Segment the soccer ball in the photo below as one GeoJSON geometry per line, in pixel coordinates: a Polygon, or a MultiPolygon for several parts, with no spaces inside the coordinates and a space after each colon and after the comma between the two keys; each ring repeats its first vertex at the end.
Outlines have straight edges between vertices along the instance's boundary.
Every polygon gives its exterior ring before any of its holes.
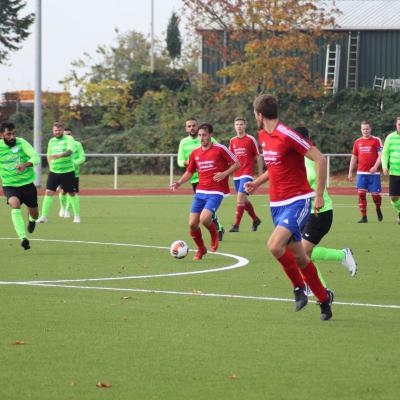
{"type": "Polygon", "coordinates": [[[170,255],[178,259],[182,259],[182,258],[186,257],[189,251],[189,248],[185,241],[181,240],[176,240],[178,241],[173,242],[170,247],[170,255]]]}

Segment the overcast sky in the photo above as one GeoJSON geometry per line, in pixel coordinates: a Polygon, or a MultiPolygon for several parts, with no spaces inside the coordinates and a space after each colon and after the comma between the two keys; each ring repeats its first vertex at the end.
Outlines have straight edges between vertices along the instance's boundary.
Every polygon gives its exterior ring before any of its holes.
{"type": "MultiPolygon", "coordinates": [[[[115,44],[116,35],[113,29],[118,28],[121,33],[131,30],[138,31],[150,37],[151,9],[151,0],[42,0],[42,90],[58,91],[63,89],[57,82],[66,76],[71,69],[71,62],[81,57],[85,51],[94,57],[96,48],[100,45],[108,45],[115,44]]],[[[20,50],[11,54],[7,65],[0,65],[0,94],[7,91],[29,89],[34,89],[34,28],[32,24],[30,37],[24,41],[20,50]]],[[[181,0],[154,0],[154,28],[155,36],[161,39],[165,37],[165,33],[172,11],[180,12],[181,0]]],[[[21,15],[35,11],[36,0],[26,0],[27,5],[21,15]]],[[[185,31],[181,26],[181,35],[185,31]]]]}

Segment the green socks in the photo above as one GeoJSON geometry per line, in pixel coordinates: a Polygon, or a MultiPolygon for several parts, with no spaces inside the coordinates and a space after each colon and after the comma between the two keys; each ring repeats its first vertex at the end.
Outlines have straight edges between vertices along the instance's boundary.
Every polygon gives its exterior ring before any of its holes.
{"type": "Polygon", "coordinates": [[[345,255],[344,251],[342,250],[333,249],[321,247],[317,246],[318,247],[314,247],[311,256],[312,261],[318,260],[331,261],[341,261],[344,259],[345,255]]]}
{"type": "Polygon", "coordinates": [[[20,240],[26,238],[25,223],[22,214],[21,209],[12,209],[11,212],[11,216],[15,230],[20,240]]]}
{"type": "Polygon", "coordinates": [[[72,207],[74,216],[80,216],[80,207],[79,196],[76,194],[73,196],[68,195],[68,203],[72,204],[72,207]]]}
{"type": "Polygon", "coordinates": [[[53,198],[54,196],[45,195],[43,200],[42,209],[42,214],[40,215],[47,217],[51,206],[53,201],[53,198]]]}
{"type": "Polygon", "coordinates": [[[68,199],[66,194],[60,192],[59,195],[60,207],[65,210],[67,210],[67,201],[68,199]]]}
{"type": "Polygon", "coordinates": [[[400,199],[398,199],[398,200],[394,202],[391,199],[391,203],[398,213],[400,213],[400,199]]]}

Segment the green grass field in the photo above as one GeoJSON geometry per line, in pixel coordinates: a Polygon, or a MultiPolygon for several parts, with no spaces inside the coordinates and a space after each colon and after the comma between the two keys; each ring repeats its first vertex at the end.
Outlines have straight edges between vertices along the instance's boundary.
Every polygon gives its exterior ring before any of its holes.
{"type": "MultiPolygon", "coordinates": [[[[272,228],[265,196],[254,196],[252,200],[263,222],[257,233],[250,232],[250,220],[245,214],[240,233],[226,234],[219,251],[228,255],[208,254],[202,262],[192,262],[193,252],[183,260],[172,259],[167,249],[172,241],[183,238],[193,248],[187,227],[187,215],[192,196],[149,197],[81,197],[82,221],[80,225],[58,217],[56,203],[52,208],[49,223],[39,226],[31,238],[32,250],[24,251],[15,237],[8,208],[4,202],[0,209],[1,224],[0,327],[0,400],[133,399],[147,400],[206,399],[258,399],[398,399],[400,391],[399,360],[400,303],[398,286],[400,279],[398,248],[399,226],[388,199],[384,198],[384,221],[378,224],[370,203],[369,224],[355,224],[359,217],[355,197],[335,197],[335,215],[333,228],[323,242],[325,247],[352,247],[359,265],[357,278],[350,278],[345,268],[333,262],[318,263],[328,284],[337,293],[333,319],[327,322],[319,321],[320,309],[312,302],[301,312],[295,314],[291,286],[278,264],[266,250],[265,241],[272,228]],[[174,273],[219,269],[238,263],[229,253],[249,259],[249,264],[239,268],[196,274],[165,276],[174,273]],[[108,388],[95,387],[98,382],[113,385],[108,388]],[[128,276],[148,276],[144,278],[118,279],[128,276]],[[124,246],[113,244],[130,244],[156,247],[124,246]],[[71,283],[53,281],[79,279],[71,283]]],[[[219,215],[228,229],[234,218],[235,198],[231,197],[222,204],[219,215]]]]}

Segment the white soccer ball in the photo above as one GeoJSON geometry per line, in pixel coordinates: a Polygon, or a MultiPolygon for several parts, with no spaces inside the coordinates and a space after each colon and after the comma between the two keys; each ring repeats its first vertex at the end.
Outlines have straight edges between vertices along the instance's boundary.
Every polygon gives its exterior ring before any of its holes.
{"type": "Polygon", "coordinates": [[[189,248],[185,241],[181,240],[176,240],[178,241],[173,242],[170,247],[170,253],[174,258],[181,259],[187,256],[188,252],[189,252],[189,248]]]}

